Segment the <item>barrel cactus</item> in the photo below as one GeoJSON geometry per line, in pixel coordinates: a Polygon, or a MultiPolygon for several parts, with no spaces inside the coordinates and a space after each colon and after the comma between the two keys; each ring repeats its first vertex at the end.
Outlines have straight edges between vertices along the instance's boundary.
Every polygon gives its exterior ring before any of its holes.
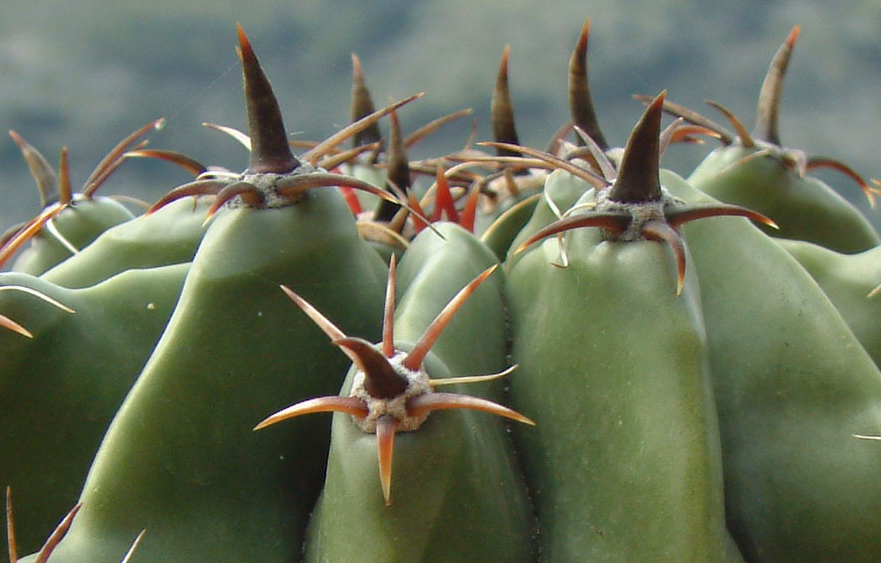
{"type": "Polygon", "coordinates": [[[183,151],[146,148],[140,139],[162,121],[152,122],[116,146],[78,196],[71,194],[65,150],[59,175],[21,135],[13,133],[44,195],[44,210],[26,225],[11,227],[0,246],[0,419],[0,483],[6,487],[7,550],[11,562],[72,563],[265,561],[756,562],[881,561],[881,380],[878,323],[872,316],[881,284],[873,222],[807,171],[828,164],[857,180],[874,197],[873,185],[845,165],[781,147],[777,127],[782,77],[801,28],[795,27],[774,58],[760,98],[758,126],[751,134],[722,106],[736,133],[658,94],[619,145],[602,131],[588,81],[588,19],[569,58],[570,114],[544,149],[520,145],[509,81],[517,76],[509,48],[488,86],[493,139],[469,139],[460,150],[411,162],[406,149],[467,110],[442,117],[404,136],[407,106],[418,94],[375,110],[360,57],[353,55],[352,123],[319,143],[292,143],[270,81],[243,29],[237,29],[249,131],[210,125],[240,141],[250,155],[243,171],[192,161],[183,151]],[[139,211],[93,194],[116,167],[134,157],[160,158],[182,165],[196,176],[139,211]],[[661,166],[668,147],[709,135],[723,141],[697,169],[681,174],[661,166]],[[93,229],[76,223],[98,206],[105,221],[93,229]]]}

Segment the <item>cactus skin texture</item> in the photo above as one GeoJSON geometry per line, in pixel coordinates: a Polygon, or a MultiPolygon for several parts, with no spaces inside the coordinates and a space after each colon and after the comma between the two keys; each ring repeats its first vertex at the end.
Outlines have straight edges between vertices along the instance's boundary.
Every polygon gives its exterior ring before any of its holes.
{"type": "MultiPolygon", "coordinates": [[[[363,401],[358,377],[379,389],[380,371],[359,352],[352,356],[358,369],[351,370],[343,386],[343,397],[328,397],[296,405],[272,417],[258,427],[318,410],[308,404],[326,404],[329,409],[340,410],[342,404],[354,404],[362,413],[334,414],[327,479],[307,532],[305,561],[465,561],[534,561],[532,510],[506,428],[485,414],[460,409],[483,410],[525,422],[529,420],[494,403],[451,392],[418,391],[413,382],[381,396],[392,403],[407,395],[405,413],[380,415],[373,428],[365,425],[375,407],[363,401]],[[415,412],[433,400],[440,400],[437,410],[458,409],[423,417],[415,412]],[[382,422],[393,420],[392,442],[383,437],[382,422]]],[[[504,332],[502,294],[497,284],[477,286],[500,276],[491,253],[457,225],[440,229],[451,237],[438,244],[450,246],[450,252],[414,253],[410,267],[421,264],[427,271],[411,280],[395,309],[396,266],[391,262],[383,340],[372,353],[408,369],[407,379],[414,382],[427,375],[432,389],[443,382],[464,389],[433,349],[436,345],[450,356],[451,366],[494,368],[505,364],[505,345],[485,349],[480,340],[455,338],[452,324],[472,335],[475,321],[493,333],[493,325],[504,332]],[[430,274],[445,264],[464,274],[484,262],[491,265],[461,289],[430,274]],[[456,319],[474,303],[476,314],[456,319]],[[455,292],[448,304],[444,298],[450,288],[455,292]],[[494,317],[485,314],[494,309],[498,314],[494,317]]],[[[349,337],[340,337],[333,326],[324,331],[346,350],[349,337]]],[[[376,402],[381,394],[365,386],[376,402]]],[[[425,231],[422,237],[439,238],[435,232],[425,231]]],[[[416,248],[438,250],[437,245],[427,244],[416,248]]],[[[326,327],[331,322],[319,317],[316,322],[326,327]]],[[[308,307],[295,297],[305,311],[308,307]]]]}
{"type": "Polygon", "coordinates": [[[604,560],[723,561],[725,535],[721,467],[714,459],[720,454],[699,312],[690,275],[679,299],[672,292],[669,259],[663,246],[650,242],[616,244],[627,248],[596,247],[602,237],[575,232],[569,241],[570,265],[562,270],[549,263],[559,259],[555,241],[548,241],[519,260],[508,272],[515,334],[514,358],[522,371],[512,383],[512,404],[536,420],[535,436],[517,432],[542,527],[542,552],[548,561],[604,560]],[[647,336],[637,351],[622,335],[642,333],[651,325],[664,329],[664,338],[647,336]],[[602,277],[585,273],[596,271],[607,272],[602,277]]]}
{"type": "Polygon", "coordinates": [[[204,238],[168,328],[111,427],[93,465],[81,497],[83,509],[53,557],[59,561],[117,561],[140,530],[150,529],[138,551],[139,556],[158,561],[233,560],[256,556],[265,561],[289,561],[299,552],[306,518],[322,481],[327,452],[326,428],[318,421],[304,421],[254,436],[255,413],[277,410],[279,398],[308,397],[335,391],[346,364],[335,349],[326,351],[324,338],[307,322],[293,314],[277,284],[288,283],[336,314],[345,328],[378,336],[378,329],[363,320],[380,318],[385,267],[378,256],[358,238],[353,219],[339,193],[320,191],[306,196],[297,206],[283,209],[230,209],[218,214],[204,238]],[[342,284],[347,287],[350,298],[341,304],[325,292],[342,284]],[[250,329],[229,332],[234,325],[250,329]]]}
{"type": "Polygon", "coordinates": [[[68,258],[42,274],[42,278],[65,287],[87,287],[127,270],[155,268],[167,265],[191,262],[205,230],[203,223],[210,203],[203,199],[193,201],[182,198],[149,215],[144,215],[110,228],[91,244],[75,255],[68,258]]]}
{"type": "MultiPolygon", "coordinates": [[[[725,525],[719,434],[710,384],[709,365],[696,276],[691,267],[677,276],[665,244],[646,239],[650,229],[647,222],[643,240],[615,240],[598,228],[566,231],[567,259],[563,259],[557,239],[539,240],[553,233],[552,227],[535,233],[507,263],[514,343],[512,355],[523,371],[511,383],[511,405],[537,420],[534,434],[514,430],[541,526],[541,554],[545,561],[621,560],[684,561],[725,561],[728,540],[725,525]]],[[[619,201],[622,193],[636,206],[654,201],[660,191],[657,174],[661,95],[634,130],[609,199],[619,201]]],[[[595,211],[587,205],[583,216],[608,224],[600,203],[595,211]]],[[[586,188],[581,204],[599,203],[594,191],[586,188]]]]}
{"type": "MultiPolygon", "coordinates": [[[[53,563],[84,561],[118,562],[142,528],[150,530],[139,547],[137,556],[156,561],[238,561],[253,558],[263,561],[291,561],[300,552],[306,519],[322,482],[328,446],[327,428],[318,421],[304,421],[256,435],[251,432],[256,413],[276,411],[280,397],[307,397],[336,391],[345,363],[336,350],[327,350],[321,333],[288,306],[278,284],[292,286],[335,315],[344,328],[378,338],[387,269],[378,255],[358,235],[352,215],[339,191],[318,188],[269,208],[236,201],[218,209],[201,242],[170,322],[144,370],[115,419],[95,459],[81,496],[82,509],[53,555],[53,563]],[[341,288],[345,288],[347,300],[336,299],[341,288]]],[[[289,150],[274,98],[243,33],[241,38],[252,132],[252,157],[246,177],[261,186],[299,168],[289,150]]],[[[298,170],[297,182],[315,177],[298,170]]]]}
{"type": "Polygon", "coordinates": [[[881,283],[881,247],[877,247],[855,254],[843,254],[815,244],[804,241],[780,239],[778,242],[789,254],[793,256],[820,286],[835,306],[864,348],[869,353],[876,365],[881,365],[881,300],[878,295],[879,287],[881,283]]]}
{"type": "Polygon", "coordinates": [[[803,151],[781,147],[778,125],[784,75],[800,31],[797,25],[775,55],[765,79],[759,98],[757,124],[751,135],[730,112],[718,104],[713,104],[727,115],[737,131],[736,137],[723,130],[719,133],[727,145],[714,150],[698,165],[688,178],[692,185],[721,201],[745,206],[765,214],[775,221],[777,228],[760,227],[767,233],[777,237],[813,242],[840,252],[853,253],[864,251],[881,243],[881,238],[867,218],[851,203],[822,181],[808,174],[812,168],[829,167],[845,173],[860,184],[870,201],[874,201],[874,190],[854,171],[841,162],[826,158],[808,157],[803,151]]]}
{"type": "MultiPolygon", "coordinates": [[[[728,525],[748,561],[877,561],[881,554],[881,455],[877,442],[856,437],[881,435],[881,374],[827,297],[799,264],[771,239],[743,220],[716,218],[684,227],[702,284],[701,290],[722,439],[728,525]]],[[[665,185],[677,196],[693,203],[710,199],[671,172],[663,174],[665,185]]]]}
{"type": "Polygon", "coordinates": [[[811,176],[800,177],[795,171],[787,168],[771,156],[757,156],[756,150],[735,146],[719,148],[709,155],[688,179],[692,185],[719,200],[759,210],[779,223],[780,229],[768,229],[766,233],[783,238],[810,241],[841,252],[851,253],[860,252],[878,245],[880,240],[873,226],[853,205],[820,180],[811,176]]]}
{"type": "Polygon", "coordinates": [[[43,211],[0,237],[0,266],[25,269],[0,273],[0,481],[5,487],[9,563],[428,562],[589,563],[604,561],[699,563],[874,563],[881,560],[881,342],[878,332],[881,238],[858,209],[808,173],[827,166],[857,182],[872,203],[881,186],[835,160],[781,146],[778,124],[783,78],[800,30],[797,25],[774,57],[759,96],[757,127],[750,133],[726,107],[708,102],[727,117],[733,132],[659,94],[651,99],[622,149],[612,145],[601,130],[587,78],[588,19],[569,59],[570,114],[544,150],[520,146],[509,85],[510,46],[503,51],[490,106],[493,139],[419,161],[406,156],[413,144],[471,110],[452,113],[403,136],[399,110],[421,93],[375,111],[358,56],[354,55],[351,123],[320,143],[290,139],[275,94],[241,25],[238,30],[248,133],[207,123],[247,147],[249,162],[241,173],[201,164],[180,152],[149,148],[143,138],[164,121],[154,120],[125,138],[100,162],[78,195],[71,192],[67,148],[58,173],[35,148],[11,132],[40,188],[43,211]],[[167,192],[141,216],[94,191],[129,158],[156,158],[183,166],[195,178],[167,192]],[[667,148],[705,135],[723,142],[686,177],[660,167],[667,148]],[[389,116],[388,140],[379,120],[389,116]]]}
{"type": "MultiPolygon", "coordinates": [[[[386,507],[378,482],[375,438],[362,432],[346,414],[334,414],[331,447],[326,484],[308,529],[305,561],[499,561],[535,561],[535,529],[530,506],[509,438],[502,424],[485,414],[459,410],[435,413],[416,431],[399,434],[395,442],[395,474],[392,484],[393,503],[386,507]]],[[[425,370],[433,377],[449,377],[454,374],[432,353],[426,360],[425,370]]],[[[466,385],[455,385],[451,391],[469,393],[466,385]]],[[[351,373],[342,388],[345,394],[351,384],[351,373]]]]}
{"type": "Polygon", "coordinates": [[[126,222],[134,217],[126,207],[110,198],[80,200],[72,207],[67,208],[52,220],[54,231],[64,236],[64,244],[55,234],[45,231],[33,239],[30,246],[17,257],[12,267],[13,270],[34,275],[39,275],[71,256],[73,252],[68,248],[68,244],[77,249],[85,247],[110,227],[126,222]]]}
{"type": "MultiPolygon", "coordinates": [[[[397,269],[398,305],[398,316],[395,322],[396,333],[401,340],[414,342],[433,319],[460,289],[487,268],[497,263],[495,256],[471,233],[453,222],[434,223],[434,229],[423,230],[411,243],[397,269]]],[[[444,363],[454,374],[461,375],[499,372],[508,367],[506,356],[508,337],[504,297],[504,276],[496,274],[485,281],[464,307],[453,317],[448,327],[432,348],[434,354],[444,359],[444,363]],[[475,327],[480,327],[481,335],[478,346],[473,343],[475,327]]],[[[504,379],[486,384],[469,385],[469,394],[485,396],[496,401],[504,401],[504,379]]]]}
{"type": "Polygon", "coordinates": [[[128,271],[86,288],[68,289],[26,274],[11,272],[0,274],[0,287],[26,286],[52,298],[70,308],[69,312],[20,292],[0,291],[0,310],[11,315],[25,325],[34,337],[29,339],[7,330],[0,332],[4,360],[0,367],[0,439],[6,446],[0,462],[0,481],[14,489],[18,503],[17,519],[21,549],[36,550],[61,517],[76,502],[92,460],[112,420],[156,344],[172,312],[189,266],[182,264],[162,268],[128,271]]]}
{"type": "MultiPolygon", "coordinates": [[[[417,429],[397,434],[394,443],[394,475],[390,483],[390,496],[378,487],[384,470],[377,471],[377,436],[364,432],[347,414],[334,414],[327,478],[322,495],[310,520],[305,547],[305,561],[535,561],[533,512],[508,434],[502,421],[467,409],[432,413],[417,429]]],[[[456,225],[445,224],[439,229],[449,237],[441,243],[436,233],[425,230],[421,236],[433,239],[414,248],[435,251],[448,244],[450,252],[413,253],[409,269],[421,262],[423,268],[405,288],[394,316],[395,350],[408,353],[416,349],[423,333],[432,332],[433,316],[441,313],[450,291],[457,292],[454,282],[432,275],[445,265],[458,270],[451,278],[494,262],[490,251],[473,244],[477,240],[456,225]]],[[[487,348],[481,339],[467,338],[479,326],[490,335],[505,328],[500,288],[501,272],[497,272],[475,290],[431,348],[449,356],[449,366],[433,350],[425,359],[422,368],[433,379],[457,380],[450,375],[471,374],[473,369],[493,370],[505,365],[505,345],[487,348]]],[[[342,395],[349,395],[357,370],[352,369],[343,384],[342,395]]],[[[473,384],[450,384],[454,396],[473,384]]]]}

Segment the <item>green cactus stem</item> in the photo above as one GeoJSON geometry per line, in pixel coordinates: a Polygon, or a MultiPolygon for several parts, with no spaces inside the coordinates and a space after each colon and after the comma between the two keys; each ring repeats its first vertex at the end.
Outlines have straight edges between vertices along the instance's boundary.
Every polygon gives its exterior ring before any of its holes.
{"type": "Polygon", "coordinates": [[[148,212],[153,212],[174,200],[189,196],[212,195],[217,197],[208,212],[206,221],[229,202],[250,207],[282,207],[296,203],[307,190],[318,187],[345,186],[371,193],[381,198],[398,201],[395,197],[370,184],[345,175],[324,172],[314,166],[309,160],[318,160],[330,148],[389,113],[421,96],[412,96],[370,115],[316,146],[303,156],[304,162],[293,155],[289,146],[278,104],[271,90],[271,86],[241,26],[239,26],[240,54],[246,86],[246,102],[250,133],[248,144],[251,154],[249,166],[242,174],[206,174],[171,191],[158,201],[148,212]]]}
{"type": "Polygon", "coordinates": [[[659,157],[662,109],[666,93],[661,93],[650,105],[630,136],[615,181],[609,188],[598,193],[596,207],[588,212],[570,215],[545,227],[521,244],[519,251],[547,237],[580,227],[599,227],[608,240],[654,240],[666,243],[672,250],[676,259],[678,278],[676,293],[680,295],[685,280],[686,258],[684,243],[678,229],[685,223],[701,218],[724,215],[742,216],[771,225],[771,221],[763,215],[742,207],[724,204],[682,204],[664,192],[659,179],[659,157]]]}
{"type": "Polygon", "coordinates": [[[143,150],[148,141],[141,139],[150,131],[159,129],[165,124],[162,118],[146,124],[123,139],[103,158],[88,177],[79,193],[72,191],[68,152],[66,147],[62,149],[58,175],[42,154],[15,131],[10,131],[10,135],[19,148],[38,186],[42,208],[41,212],[31,220],[8,230],[0,244],[0,267],[18,255],[12,269],[38,275],[80,251],[108,228],[131,219],[135,216],[121,203],[113,198],[96,196],[96,192],[125,161],[130,150],[143,150]],[[31,247],[18,254],[27,242],[31,247]]]}
{"type": "MultiPolygon", "coordinates": [[[[311,517],[304,549],[304,561],[355,561],[383,563],[389,561],[479,561],[536,562],[537,527],[505,419],[490,417],[478,411],[458,409],[430,415],[416,431],[394,433],[394,502],[388,506],[377,481],[382,482],[378,464],[378,435],[366,433],[346,414],[336,413],[332,420],[331,443],[324,489],[311,517]]],[[[498,260],[475,236],[455,223],[442,222],[416,236],[395,270],[396,293],[386,292],[395,302],[394,322],[387,304],[384,336],[376,341],[396,343],[384,351],[381,344],[373,349],[384,358],[396,348],[405,353],[411,350],[457,293],[498,260]]],[[[503,276],[498,271],[485,280],[454,316],[421,365],[433,384],[444,378],[455,386],[450,391],[499,402],[504,400],[506,381],[460,378],[452,375],[504,372],[508,364],[503,276]]],[[[340,399],[348,399],[359,370],[353,365],[340,388],[340,399]]],[[[424,397],[439,397],[441,393],[434,392],[424,397]]]]}
{"type": "MultiPolygon", "coordinates": [[[[306,421],[255,436],[250,433],[255,414],[276,411],[280,389],[295,399],[333,393],[341,365],[333,350],[321,349],[321,335],[308,320],[277,305],[286,301],[277,286],[284,283],[327,307],[342,325],[372,338],[379,334],[379,317],[387,267],[373,249],[357,235],[355,220],[338,190],[313,190],[294,199],[289,192],[327,185],[339,175],[316,171],[305,157],[294,173],[251,172],[217,181],[223,188],[252,182],[256,189],[244,194],[267,193],[265,205],[253,207],[239,197],[220,207],[203,236],[166,329],[124,404],[120,407],[96,455],[81,493],[82,511],[52,557],[58,561],[119,561],[140,529],[150,530],[138,550],[138,557],[161,561],[240,560],[248,555],[266,561],[289,561],[300,551],[306,519],[318,495],[326,464],[328,438],[318,422],[306,421]],[[344,303],[333,292],[344,286],[350,290],[344,303]],[[297,436],[296,455],[289,449],[297,436]],[[254,381],[256,371],[265,376],[254,381]]],[[[260,137],[260,131],[249,131],[251,138],[260,137]]],[[[278,147],[280,142],[253,146],[278,147]]],[[[254,162],[269,162],[258,155],[254,162]]]]}
{"type": "MultiPolygon", "coordinates": [[[[803,177],[809,170],[819,168],[831,168],[845,174],[858,184],[873,206],[874,196],[881,192],[878,188],[872,187],[860,174],[844,163],[832,158],[820,156],[808,156],[803,151],[782,147],[779,129],[780,112],[784,79],[796,43],[801,33],[801,26],[794,26],[784,42],[775,54],[764,79],[759,96],[756,121],[752,134],[732,112],[717,102],[709,101],[707,103],[723,113],[735,130],[734,132],[696,112],[670,101],[665,101],[665,110],[703,128],[722,142],[725,146],[733,145],[760,150],[766,154],[780,158],[782,163],[803,177]]],[[[637,97],[646,100],[644,96],[637,97]]]]}
{"type": "Polygon", "coordinates": [[[665,110],[710,131],[724,145],[712,152],[699,164],[687,179],[690,183],[718,200],[755,209],[773,218],[779,226],[778,230],[763,228],[765,232],[777,237],[813,242],[840,252],[856,253],[878,245],[881,239],[872,225],[855,206],[826,184],[808,173],[818,168],[830,168],[843,174],[858,184],[873,207],[875,195],[881,192],[852,168],[839,160],[822,156],[809,156],[804,150],[781,146],[779,120],[784,77],[801,29],[795,26],[775,54],[767,72],[759,95],[756,124],[752,132],[728,109],[716,102],[707,102],[726,117],[734,132],[692,111],[671,102],[665,103],[665,110]]]}
{"type": "Polygon", "coordinates": [[[0,348],[4,360],[0,366],[0,441],[8,446],[8,455],[0,457],[0,483],[13,487],[19,500],[19,545],[28,552],[34,552],[64,512],[76,502],[95,455],[110,424],[164,330],[179,296],[189,265],[179,265],[129,270],[77,289],[60,286],[44,278],[16,272],[0,273],[0,312],[25,327],[32,339],[0,329],[0,348]]]}
{"type": "MultiPolygon", "coordinates": [[[[453,378],[449,380],[432,380],[423,368],[423,363],[431,348],[455,315],[477,288],[495,271],[496,267],[490,267],[461,290],[438,315],[409,352],[399,351],[394,342],[394,322],[396,261],[391,259],[383,327],[383,342],[376,347],[363,339],[349,337],[301,297],[286,287],[281,288],[331,339],[359,368],[349,397],[332,396],[303,401],[271,415],[254,428],[258,430],[288,419],[306,414],[335,411],[351,414],[355,423],[366,433],[376,433],[382,492],[387,505],[391,503],[392,464],[395,432],[417,430],[432,411],[450,409],[471,409],[490,413],[528,424],[533,424],[531,420],[508,408],[482,398],[452,393],[434,392],[433,387],[447,383],[462,383],[466,378],[453,378]]],[[[480,381],[505,375],[510,370],[472,380],[480,381]]]]}

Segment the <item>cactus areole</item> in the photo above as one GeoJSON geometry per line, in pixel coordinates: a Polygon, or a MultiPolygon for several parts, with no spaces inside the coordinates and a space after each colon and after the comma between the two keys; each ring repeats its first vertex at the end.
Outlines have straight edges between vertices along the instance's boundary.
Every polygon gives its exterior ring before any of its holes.
{"type": "Polygon", "coordinates": [[[760,91],[755,128],[752,132],[729,110],[717,102],[707,102],[727,118],[734,132],[694,112],[676,104],[667,104],[667,110],[712,132],[724,144],[706,156],[687,178],[690,184],[718,200],[751,208],[772,218],[779,227],[772,230],[758,225],[774,237],[809,241],[840,252],[851,254],[877,246],[881,240],[874,226],[857,208],[829,185],[810,174],[814,169],[826,168],[838,171],[858,184],[872,206],[878,190],[847,164],[836,159],[808,155],[802,150],[782,146],[779,131],[779,118],[784,77],[801,28],[795,26],[773,58],[760,91]]]}
{"type": "Polygon", "coordinates": [[[208,167],[179,152],[150,147],[144,137],[165,122],[155,119],[116,144],[74,195],[66,148],[57,170],[18,133],[10,132],[40,188],[43,209],[35,218],[0,235],[0,309],[0,483],[6,490],[7,551],[10,563],[239,562],[563,562],[777,563],[797,561],[881,562],[881,339],[878,321],[881,238],[866,215],[809,172],[828,166],[857,181],[871,202],[881,187],[837,161],[781,146],[778,122],[784,75],[801,28],[795,26],[774,57],[760,93],[756,127],[750,131],[722,104],[708,102],[728,118],[726,128],[667,99],[666,91],[649,98],[624,147],[609,144],[600,127],[588,82],[588,19],[568,62],[569,113],[544,150],[519,145],[509,84],[509,48],[498,67],[490,110],[492,142],[476,142],[477,127],[461,150],[417,160],[406,155],[415,142],[471,110],[452,113],[403,136],[399,110],[421,93],[375,110],[358,56],[353,54],[352,122],[321,142],[291,140],[270,82],[240,25],[236,44],[243,71],[247,132],[208,123],[250,151],[241,168],[208,167]],[[118,166],[132,157],[156,158],[184,166],[192,180],[168,192],[139,218],[118,198],[92,196],[118,166]],[[722,141],[686,176],[660,167],[667,148],[702,135],[722,141]],[[388,138],[378,127],[389,116],[388,138]]]}
{"type": "Polygon", "coordinates": [[[484,399],[459,394],[434,392],[432,387],[441,383],[431,380],[422,365],[439,336],[468,298],[497,269],[491,266],[460,291],[437,316],[409,352],[397,348],[394,339],[394,330],[396,263],[391,259],[384,317],[383,342],[376,346],[361,338],[345,336],[336,326],[302,298],[288,288],[282,287],[286,294],[347,354],[357,367],[349,396],[330,396],[303,401],[274,414],[257,425],[257,430],[286,419],[310,413],[336,411],[350,414],[355,424],[364,432],[376,434],[379,452],[380,478],[386,503],[390,503],[391,472],[394,436],[397,431],[416,431],[432,411],[459,408],[485,411],[532,425],[529,419],[505,407],[484,399]]]}
{"type": "Polygon", "coordinates": [[[606,239],[612,241],[656,240],[668,244],[676,257],[678,277],[677,294],[681,293],[685,278],[686,261],[685,244],[677,228],[689,221],[710,216],[729,215],[744,216],[771,225],[770,220],[755,212],[738,206],[722,204],[686,204],[678,201],[664,191],[659,178],[660,136],[662,110],[666,94],[662,93],[655,98],[633,130],[626,146],[616,179],[609,189],[598,191],[596,207],[587,213],[571,215],[547,226],[521,245],[521,249],[547,237],[579,227],[599,227],[606,239]]]}
{"type": "MultiPolygon", "coordinates": [[[[152,212],[174,200],[193,195],[215,195],[215,201],[208,213],[209,220],[223,205],[262,208],[277,208],[296,204],[307,190],[319,187],[347,187],[372,193],[386,200],[397,201],[392,195],[368,183],[348,176],[330,173],[309,162],[301,162],[291,151],[278,103],[270,84],[241,26],[238,31],[240,45],[238,51],[242,63],[245,86],[245,94],[250,136],[250,160],[247,169],[241,174],[207,172],[199,176],[195,181],[181,186],[169,192],[152,207],[152,212]]],[[[312,150],[312,157],[321,157],[319,148],[329,150],[336,143],[367,128],[384,115],[419,96],[413,96],[365,117],[312,150]]]]}

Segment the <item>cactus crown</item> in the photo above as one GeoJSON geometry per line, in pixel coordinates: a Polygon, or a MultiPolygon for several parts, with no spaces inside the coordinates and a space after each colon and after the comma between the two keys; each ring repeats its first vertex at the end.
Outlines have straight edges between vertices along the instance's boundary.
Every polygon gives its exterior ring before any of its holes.
{"type": "Polygon", "coordinates": [[[243,68],[244,88],[250,136],[228,128],[211,126],[231,134],[250,149],[249,167],[241,174],[210,172],[201,173],[194,181],[175,188],[153,205],[149,212],[154,212],[174,200],[189,196],[212,195],[216,198],[208,212],[206,222],[225,204],[255,207],[282,207],[295,204],[307,190],[319,187],[343,186],[372,193],[381,198],[398,202],[394,196],[370,184],[348,176],[326,172],[321,167],[323,158],[345,140],[375,124],[377,120],[422,95],[412,96],[366,116],[313,147],[298,159],[291,151],[278,103],[268,80],[243,29],[238,26],[239,54],[243,68]]]}
{"type": "MultiPolygon", "coordinates": [[[[807,155],[803,150],[782,147],[779,129],[779,120],[784,78],[796,43],[800,35],[800,26],[795,25],[772,59],[761,88],[758,101],[756,124],[751,134],[740,119],[731,111],[720,103],[707,100],[708,105],[721,112],[734,128],[734,132],[694,111],[669,101],[664,104],[666,111],[701,127],[725,145],[739,145],[756,151],[744,157],[742,161],[760,156],[775,158],[786,168],[793,171],[798,177],[804,177],[810,169],[830,168],[844,174],[857,183],[874,208],[876,195],[881,194],[881,182],[873,179],[874,187],[861,175],[848,165],[834,158],[807,155]]],[[[645,100],[644,95],[637,98],[645,100]]]]}
{"type": "MultiPolygon", "coordinates": [[[[666,243],[673,250],[677,265],[677,295],[681,294],[684,285],[686,268],[685,245],[678,227],[689,221],[705,217],[725,215],[743,216],[771,225],[771,220],[758,213],[738,206],[723,204],[686,204],[676,201],[662,190],[659,179],[659,152],[662,145],[660,124],[666,94],[662,92],[650,104],[629,138],[616,177],[610,186],[598,191],[596,205],[583,213],[569,215],[546,226],[523,243],[517,251],[521,251],[547,237],[582,227],[599,227],[609,241],[653,240],[666,243]]],[[[572,171],[573,164],[569,163],[564,169],[572,171]]]]}
{"type": "Polygon", "coordinates": [[[354,421],[363,432],[376,433],[379,452],[380,478],[385,502],[390,505],[390,497],[394,436],[397,431],[412,431],[418,429],[432,411],[448,409],[469,409],[487,412],[529,424],[533,422],[513,410],[488,400],[463,394],[436,392],[432,388],[445,384],[484,381],[506,375],[510,369],[500,373],[484,376],[431,379],[424,370],[423,363],[433,345],[458,311],[479,286],[495,271],[496,266],[489,268],[458,292],[427,328],[417,343],[408,352],[397,348],[394,338],[396,263],[393,255],[390,265],[383,323],[383,341],[376,346],[360,338],[347,336],[305,300],[287,287],[281,289],[309,316],[358,367],[349,396],[332,396],[310,399],[290,406],[270,416],[256,426],[255,431],[289,418],[311,413],[335,411],[352,415],[354,421]]]}
{"type": "Polygon", "coordinates": [[[97,191],[128,157],[131,151],[143,150],[149,142],[141,139],[150,131],[161,129],[165,123],[165,119],[157,119],[134,131],[118,143],[98,164],[86,180],[80,192],[76,194],[72,190],[69,160],[67,147],[62,148],[58,175],[53,169],[45,157],[33,146],[14,130],[9,131],[10,136],[18,146],[38,187],[42,209],[35,217],[24,223],[13,226],[0,236],[0,267],[4,266],[25,244],[33,239],[45,228],[51,228],[52,222],[64,209],[76,205],[77,201],[92,199],[97,191]]]}

